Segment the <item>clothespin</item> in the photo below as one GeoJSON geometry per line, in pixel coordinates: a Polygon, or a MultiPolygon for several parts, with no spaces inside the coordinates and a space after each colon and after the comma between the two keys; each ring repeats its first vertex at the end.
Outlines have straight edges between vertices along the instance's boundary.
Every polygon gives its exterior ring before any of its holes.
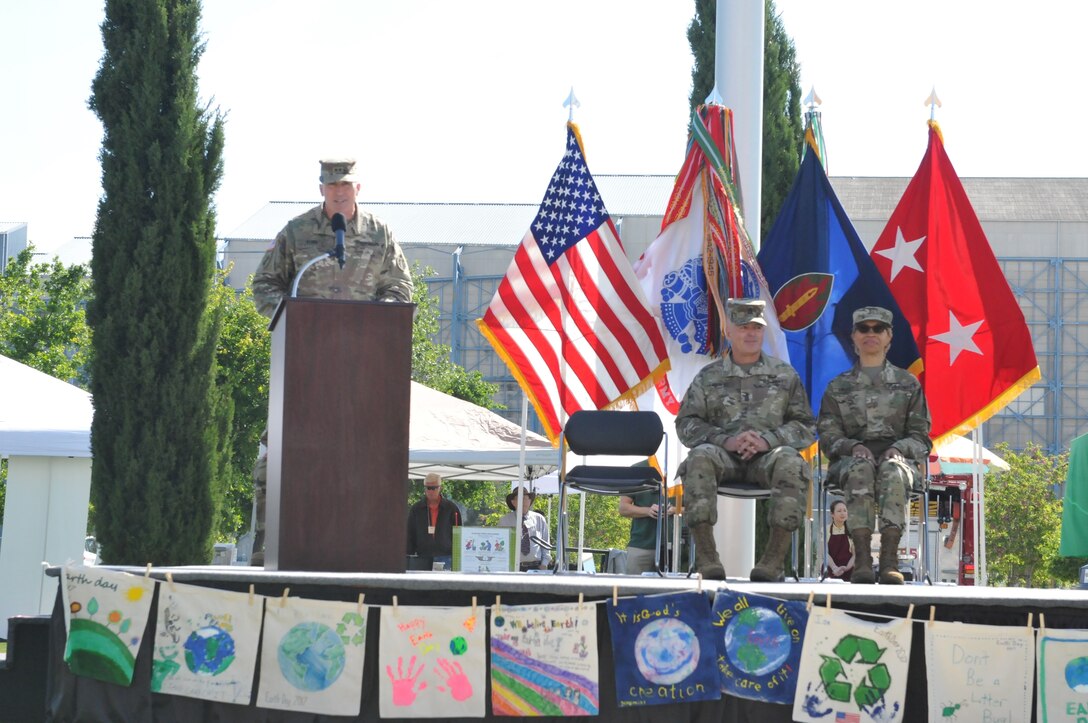
{"type": "Polygon", "coordinates": [[[580,613],[583,610],[584,602],[584,593],[580,592],[578,598],[578,609],[580,613]]]}
{"type": "Polygon", "coordinates": [[[810,590],[806,605],[806,611],[811,611],[813,607],[815,592],[814,588],[813,590],[810,590]]]}
{"type": "Polygon", "coordinates": [[[501,596],[496,594],[496,598],[494,608],[494,615],[497,616],[501,614],[501,596]]]}
{"type": "Polygon", "coordinates": [[[477,617],[477,597],[473,596],[471,600],[472,616],[473,618],[477,617]]]}
{"type": "Polygon", "coordinates": [[[697,592],[702,593],[702,585],[703,577],[702,573],[697,573],[697,592]]]}
{"type": "Polygon", "coordinates": [[[1041,612],[1039,618],[1040,632],[1040,636],[1044,636],[1046,632],[1045,627],[1045,614],[1041,612]]]}
{"type": "Polygon", "coordinates": [[[358,597],[357,607],[357,611],[361,616],[363,609],[363,605],[365,597],[365,593],[360,593],[358,597]]]}
{"type": "Polygon", "coordinates": [[[144,579],[149,579],[152,567],[152,563],[149,561],[146,565],[145,573],[144,577],[146,578],[144,579]]]}
{"type": "Polygon", "coordinates": [[[289,587],[285,587],[282,595],[281,602],[281,608],[286,607],[288,596],[290,589],[289,587]]]}
{"type": "Polygon", "coordinates": [[[613,585],[613,605],[618,607],[618,585],[613,585]]]}
{"type": "Polygon", "coordinates": [[[172,592],[176,590],[172,576],[172,572],[168,571],[166,574],[166,578],[172,592]]]}
{"type": "Polygon", "coordinates": [[[248,604],[251,606],[255,603],[255,585],[251,583],[248,590],[248,604]]]}
{"type": "Polygon", "coordinates": [[[915,606],[914,603],[910,603],[908,607],[906,618],[908,621],[912,620],[912,617],[915,606]]]}
{"type": "Polygon", "coordinates": [[[831,610],[831,597],[830,592],[826,593],[825,604],[826,609],[829,611],[831,610]]]}
{"type": "Polygon", "coordinates": [[[1027,621],[1027,628],[1030,630],[1034,629],[1033,628],[1033,613],[1029,611],[1027,621]]]}
{"type": "Polygon", "coordinates": [[[929,626],[932,627],[935,623],[935,606],[930,605],[930,609],[929,622],[929,626]]]}
{"type": "Polygon", "coordinates": [[[395,615],[398,611],[398,596],[394,595],[392,598],[392,606],[393,612],[395,615]]]}

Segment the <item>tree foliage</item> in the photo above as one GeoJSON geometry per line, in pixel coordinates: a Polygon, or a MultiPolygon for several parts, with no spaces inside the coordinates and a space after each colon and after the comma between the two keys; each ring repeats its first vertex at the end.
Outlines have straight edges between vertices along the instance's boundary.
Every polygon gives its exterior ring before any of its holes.
{"type": "MultiPolygon", "coordinates": [[[[787,34],[772,0],[765,4],[765,34],[762,138],[763,154],[761,172],[761,228],[763,235],[769,231],[795,179],[800,163],[803,138],[801,101],[799,81],[800,73],[792,40],[787,34]]],[[[714,86],[715,70],[716,0],[696,0],[696,12],[687,32],[694,58],[689,108],[693,110],[709,96],[714,86]]]]}
{"type": "Polygon", "coordinates": [[[1031,587],[1069,586],[1076,581],[1079,567],[1087,561],[1080,558],[1059,558],[1058,554],[1061,532],[1062,502],[1055,493],[1065,481],[1068,470],[1068,453],[1052,456],[1032,442],[1024,452],[1014,452],[1003,442],[994,451],[1011,466],[1008,471],[987,474],[985,481],[986,551],[988,573],[992,584],[1031,587]]]}
{"type": "Polygon", "coordinates": [[[222,177],[223,118],[198,103],[196,67],[204,48],[199,38],[200,3],[196,0],[107,0],[102,28],[104,56],[93,82],[90,106],[104,124],[101,154],[103,190],[93,236],[92,274],[94,297],[87,310],[95,347],[90,369],[96,411],[92,428],[92,499],[96,508],[96,532],[102,544],[102,559],[109,563],[200,564],[211,559],[214,475],[222,468],[213,439],[230,427],[223,395],[213,396],[216,345],[220,320],[208,302],[215,259],[215,214],[210,200],[222,177]]]}

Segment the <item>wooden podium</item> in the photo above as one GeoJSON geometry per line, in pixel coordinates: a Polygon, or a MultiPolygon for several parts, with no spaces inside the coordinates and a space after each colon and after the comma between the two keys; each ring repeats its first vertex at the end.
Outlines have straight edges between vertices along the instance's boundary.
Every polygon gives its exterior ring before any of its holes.
{"type": "Polygon", "coordinates": [[[269,401],[265,568],[271,570],[342,572],[403,572],[405,565],[410,398],[411,348],[413,304],[289,298],[283,301],[273,317],[269,401]]]}

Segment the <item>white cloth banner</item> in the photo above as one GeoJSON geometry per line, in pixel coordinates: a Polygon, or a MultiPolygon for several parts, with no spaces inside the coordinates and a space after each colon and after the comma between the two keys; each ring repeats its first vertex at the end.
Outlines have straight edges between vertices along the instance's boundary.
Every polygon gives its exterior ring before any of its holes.
{"type": "Polygon", "coordinates": [[[928,692],[928,720],[1015,721],[1029,721],[1031,712],[1034,631],[1026,626],[998,626],[941,622],[926,622],[924,635],[928,692]]]}
{"type": "Polygon", "coordinates": [[[903,619],[884,623],[865,622],[839,611],[816,607],[810,613],[803,646],[793,713],[794,720],[814,723],[884,721],[902,721],[912,637],[912,621],[903,619]]]}
{"type": "Polygon", "coordinates": [[[155,582],[149,578],[93,567],[67,565],[62,568],[61,588],[67,639],[63,658],[73,674],[97,679],[123,686],[131,685],[137,655],[148,621],[155,582]]]}
{"type": "Polygon", "coordinates": [[[250,702],[256,666],[264,597],[177,583],[161,583],[160,588],[152,670],[151,688],[153,692],[245,705],[250,702]]]}
{"type": "Polygon", "coordinates": [[[262,640],[262,653],[257,702],[258,707],[346,716],[359,716],[361,704],[367,618],[367,608],[357,603],[289,598],[285,601],[270,601],[266,607],[262,640]]]}
{"type": "Polygon", "coordinates": [[[1040,631],[1037,642],[1037,666],[1038,688],[1037,722],[1044,723],[1056,721],[1069,722],[1088,720],[1088,630],[1070,629],[1049,629],[1040,631]]]}
{"type": "Polygon", "coordinates": [[[440,718],[483,717],[485,713],[486,689],[486,647],[483,609],[410,606],[393,606],[381,608],[379,647],[379,710],[381,718],[440,718]]]}

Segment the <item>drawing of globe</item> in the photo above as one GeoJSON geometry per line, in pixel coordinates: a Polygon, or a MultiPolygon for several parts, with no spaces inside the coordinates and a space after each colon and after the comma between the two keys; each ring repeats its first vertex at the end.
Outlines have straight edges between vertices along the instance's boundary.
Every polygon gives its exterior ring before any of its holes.
{"type": "Polygon", "coordinates": [[[1072,660],[1065,666],[1065,674],[1066,682],[1072,690],[1078,693],[1088,693],[1088,657],[1080,657],[1072,660]]]}
{"type": "Polygon", "coordinates": [[[678,619],[659,619],[650,623],[641,630],[635,641],[634,650],[637,667],[642,675],[651,683],[668,685],[679,682],[690,676],[696,669],[700,656],[700,647],[698,639],[690,626],[678,619]]]}
{"type": "Polygon", "coordinates": [[[771,672],[786,661],[791,651],[791,638],[789,632],[780,617],[769,609],[756,607],[744,609],[725,630],[724,637],[725,648],[729,659],[734,666],[748,675],[761,676],[771,672]]]}
{"type": "Polygon", "coordinates": [[[296,688],[307,691],[321,691],[332,685],[343,672],[345,665],[345,649],[340,637],[330,628],[318,622],[305,622],[294,626],[282,639],[276,652],[280,669],[285,679],[296,688]]]}
{"type": "Polygon", "coordinates": [[[184,645],[186,664],[190,671],[199,675],[217,676],[227,669],[235,659],[235,647],[233,638],[224,630],[216,626],[205,626],[191,633],[184,645]]]}

